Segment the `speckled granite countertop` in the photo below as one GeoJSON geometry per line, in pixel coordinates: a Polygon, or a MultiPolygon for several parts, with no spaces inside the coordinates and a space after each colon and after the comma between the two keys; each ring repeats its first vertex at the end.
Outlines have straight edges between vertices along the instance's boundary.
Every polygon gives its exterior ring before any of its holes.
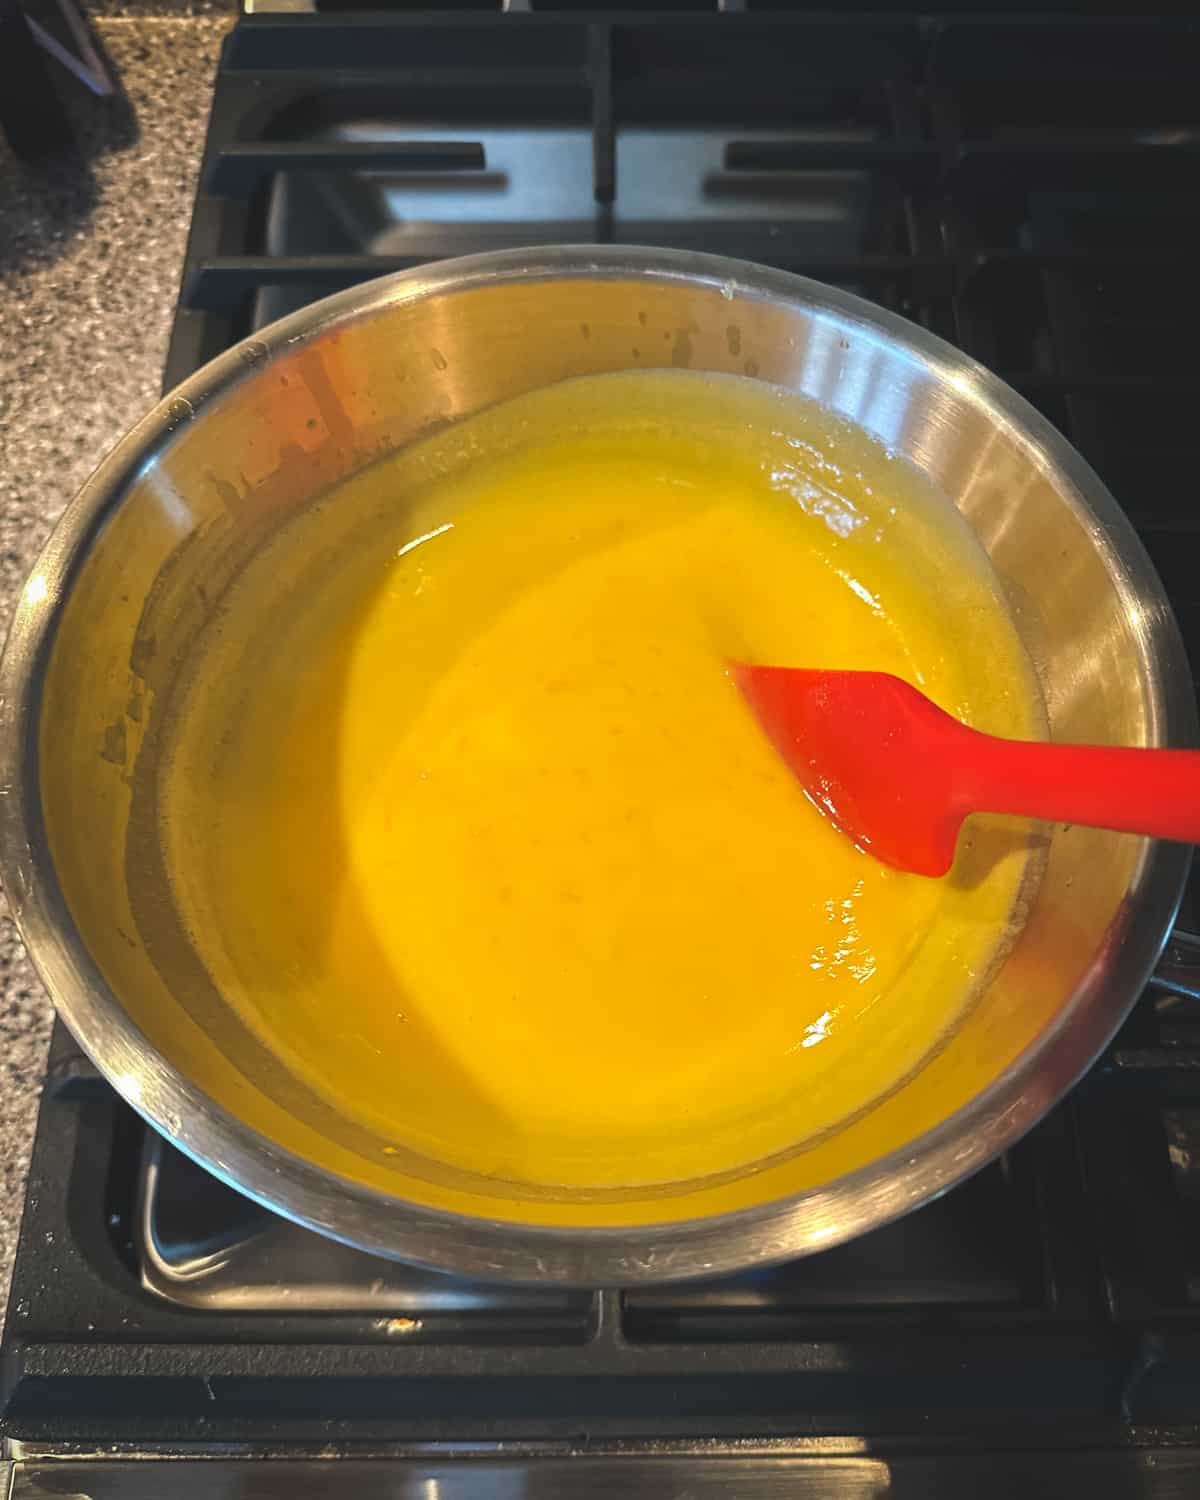
{"type": "MultiPolygon", "coordinates": [[[[23,579],[62,509],[106,451],[157,398],[221,38],[231,21],[227,4],[163,0],[122,3],[91,3],[92,25],[124,92],[79,122],[79,159],[34,168],[18,163],[0,137],[0,632],[4,631],[23,579]]],[[[0,1312],[3,1316],[52,1011],[6,911],[0,906],[0,1312]]]]}

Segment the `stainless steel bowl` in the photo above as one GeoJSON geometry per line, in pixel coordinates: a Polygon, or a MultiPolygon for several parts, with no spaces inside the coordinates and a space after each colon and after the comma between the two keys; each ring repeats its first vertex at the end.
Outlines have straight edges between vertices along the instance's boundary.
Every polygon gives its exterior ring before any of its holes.
{"type": "Polygon", "coordinates": [[[390,451],[493,402],[569,376],[660,363],[749,374],[826,402],[926,470],[960,509],[990,555],[1040,679],[1053,738],[1152,746],[1194,739],[1192,690],[1175,623],[1147,556],[1103,485],[1056,431],[995,377],[924,331],[853,297],[793,276],[697,255],[612,247],[490,254],[380,280],[318,303],[231,350],[179,387],[105,461],[60,523],[25,589],[0,668],[0,861],[11,907],[42,978],[78,1040],[125,1099],[183,1150],[252,1197],[308,1226],[371,1250],[469,1275],[613,1285],[713,1274],[808,1253],[873,1227],[939,1194],[1015,1140],[1070,1086],[1111,1036],[1146,980],[1171,925],[1187,867],[1184,849],[1081,828],[1054,828],[1040,882],[1015,945],[962,1026],[916,1076],[867,1115],[816,1147],[749,1171],[718,1193],[702,1182],[610,1200],[501,1193],[484,1179],[443,1182],[437,1192],[455,1211],[430,1207],[430,1179],[419,1165],[394,1163],[274,1062],[210,989],[171,902],[155,826],[164,724],[179,669],[230,580],[270,534],[315,496],[390,451]]]}

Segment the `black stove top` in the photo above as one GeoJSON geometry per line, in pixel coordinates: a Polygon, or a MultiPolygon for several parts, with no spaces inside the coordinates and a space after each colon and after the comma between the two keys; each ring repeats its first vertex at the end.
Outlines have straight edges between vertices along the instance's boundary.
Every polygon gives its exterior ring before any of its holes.
{"type": "MultiPolygon", "coordinates": [[[[1089,1079],[1017,1149],[936,1203],[859,1241],[774,1270],[692,1286],[586,1292],[476,1285],[384,1262],[319,1238],[253,1206],[147,1131],[58,1030],[53,1046],[0,1370],[3,1427],[27,1485],[106,1493],[99,1452],[169,1455],[172,1492],[243,1494],[245,1454],[272,1454],[280,1486],[299,1483],[283,1458],[345,1450],[364,1458],[355,1493],[428,1496],[635,1492],[887,1494],[1185,1494],[1200,1486],[1200,1000],[1149,992],[1089,1079]],[[472,1456],[469,1483],[412,1455],[431,1443],[472,1456]],[[563,1471],[547,1455],[580,1450],[595,1468],[563,1471]],[[211,1490],[185,1477],[202,1454],[211,1490]]],[[[928,326],[990,365],[1066,431],[1123,502],[1165,579],[1194,657],[1200,641],[1200,422],[1196,344],[1200,329],[1200,23],[1183,13],[1125,18],[1082,7],[915,14],[885,0],[873,9],[815,12],[776,3],[615,11],[550,4],[252,14],[231,33],[223,57],[166,376],[168,387],[238,337],[315,297],[384,271],[473,250],[562,240],[658,243],[747,257],[838,283],[928,326]]],[[[144,1461],[126,1492],[157,1494],[144,1461]]]]}

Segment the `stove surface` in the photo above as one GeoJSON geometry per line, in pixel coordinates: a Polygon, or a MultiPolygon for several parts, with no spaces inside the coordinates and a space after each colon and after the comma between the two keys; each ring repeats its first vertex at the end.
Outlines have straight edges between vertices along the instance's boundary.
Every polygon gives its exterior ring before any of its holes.
{"type": "MultiPolygon", "coordinates": [[[[421,1496],[629,1493],[994,1494],[1183,1494],[1200,1485],[1200,1000],[1148,992],[1094,1072],[1018,1148],[939,1201],[858,1241],[774,1270],[686,1286],[586,1292],[479,1285],[378,1260],[276,1219],[185,1160],[121,1105],[60,1027],[54,1038],[0,1370],[0,1403],[19,1493],[157,1493],[168,1456],[173,1493],[245,1494],[248,1455],[275,1456],[253,1493],[302,1488],[293,1457],[352,1453],[358,1494],[421,1496]],[[559,1468],[564,1453],[587,1454],[587,1467],[559,1468]]],[[[521,11],[476,6],[247,15],[225,44],[165,385],[257,327],[333,289],[447,254],[557,240],[666,244],[742,256],[838,283],[924,324],[991,366],[1068,433],[1131,515],[1164,578],[1194,657],[1200,641],[1200,523],[1196,509],[1200,214],[1200,24],[1184,12],[1134,18],[1027,10],[915,14],[895,4],[831,14],[777,3],[616,11],[554,4],[521,11]]],[[[336,1482],[305,1466],[305,1493],[336,1482]]]]}

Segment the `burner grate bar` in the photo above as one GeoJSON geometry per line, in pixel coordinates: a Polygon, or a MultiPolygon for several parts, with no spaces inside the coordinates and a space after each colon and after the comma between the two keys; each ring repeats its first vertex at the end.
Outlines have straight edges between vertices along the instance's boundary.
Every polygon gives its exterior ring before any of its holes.
{"type": "MultiPolygon", "coordinates": [[[[212,257],[198,262],[184,293],[184,304],[195,311],[216,311],[234,309],[244,298],[267,286],[311,286],[321,294],[375,277],[421,266],[433,258],[428,245],[415,235],[410,253],[401,255],[365,254],[288,256],[257,255],[212,257]]],[[[685,249],[706,247],[710,252],[765,261],[787,270],[831,282],[866,282],[933,277],[948,283],[957,268],[950,258],[871,255],[840,257],[796,257],[778,252],[784,248],[766,229],[756,235],[752,226],[737,226],[730,244],[728,226],[697,232],[694,226],[626,226],[621,238],[633,243],[651,243],[685,249]]],[[[535,226],[515,233],[510,227],[498,238],[479,228],[453,236],[440,226],[434,230],[444,256],[469,254],[484,250],[594,240],[594,233],[580,233],[580,226],[535,226]]]]}
{"type": "Polygon", "coordinates": [[[927,183],[936,177],[939,164],[939,153],[936,147],[888,140],[853,142],[818,142],[733,140],[725,147],[723,162],[725,169],[732,172],[783,172],[883,170],[904,181],[927,183]]]}
{"type": "Polygon", "coordinates": [[[1192,139],[1110,144],[1085,137],[1067,141],[1048,140],[1034,143],[996,141],[963,143],[957,149],[957,161],[950,173],[951,184],[964,191],[1005,190],[1026,196],[1030,191],[1050,187],[1075,190],[1090,189],[1107,192],[1135,187],[1139,192],[1194,191],[1200,159],[1200,140],[1192,139]]]}
{"type": "Polygon", "coordinates": [[[340,171],[386,171],[394,173],[467,172],[483,170],[487,164],[484,149],[479,142],[417,140],[413,141],[356,143],[333,141],[267,143],[262,145],[242,143],[223,148],[210,163],[204,176],[203,191],[221,197],[247,197],[266,177],[279,172],[335,170],[340,171]]]}
{"type": "Polygon", "coordinates": [[[326,72],[309,65],[271,69],[269,80],[256,69],[231,75],[239,81],[268,82],[273,86],[286,85],[314,93],[331,89],[355,92],[386,90],[424,92],[453,91],[468,94],[484,90],[488,101],[494,103],[498,94],[511,98],[531,89],[578,89],[587,85],[586,67],[582,63],[559,66],[506,67],[502,70],[479,67],[408,67],[366,62],[342,69],[332,66],[326,72]]]}
{"type": "Polygon", "coordinates": [[[616,195],[616,132],[613,97],[612,41],[610,28],[602,24],[589,27],[590,79],[592,94],[593,195],[596,203],[607,208],[613,203],[616,195]]]}

